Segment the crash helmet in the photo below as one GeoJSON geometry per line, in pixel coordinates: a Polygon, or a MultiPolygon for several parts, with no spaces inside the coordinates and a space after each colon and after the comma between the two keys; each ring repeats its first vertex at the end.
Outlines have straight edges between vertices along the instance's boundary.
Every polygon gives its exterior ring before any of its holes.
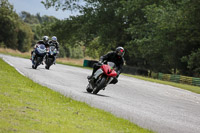
{"type": "Polygon", "coordinates": [[[55,36],[53,36],[52,39],[53,42],[56,42],[57,41],[57,37],[55,36]]]}
{"type": "Polygon", "coordinates": [[[43,36],[43,40],[45,43],[49,41],[49,37],[47,36],[43,36]]]}
{"type": "Polygon", "coordinates": [[[121,57],[123,57],[125,52],[123,47],[117,47],[116,50],[117,55],[121,57]]]}

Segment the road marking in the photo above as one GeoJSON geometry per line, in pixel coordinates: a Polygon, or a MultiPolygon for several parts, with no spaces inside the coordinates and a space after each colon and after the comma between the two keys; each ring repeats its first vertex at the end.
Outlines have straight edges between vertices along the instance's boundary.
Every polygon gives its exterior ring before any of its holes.
{"type": "Polygon", "coordinates": [[[13,67],[22,75],[25,76],[25,74],[19,70],[19,69],[14,67],[14,65],[7,60],[3,57],[3,60],[11,66],[13,67]]]}

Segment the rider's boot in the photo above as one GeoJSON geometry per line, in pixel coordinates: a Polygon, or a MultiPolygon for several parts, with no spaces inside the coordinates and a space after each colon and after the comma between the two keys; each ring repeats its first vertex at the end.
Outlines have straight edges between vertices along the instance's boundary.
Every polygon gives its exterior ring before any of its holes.
{"type": "Polygon", "coordinates": [[[31,55],[30,60],[33,61],[35,57],[35,51],[33,51],[35,50],[31,51],[31,55]]]}
{"type": "Polygon", "coordinates": [[[53,63],[55,66],[56,62],[56,56],[54,56],[54,61],[53,63]]]}
{"type": "Polygon", "coordinates": [[[47,56],[46,54],[43,58],[43,59],[41,63],[43,66],[47,58],[47,56]]]}
{"type": "Polygon", "coordinates": [[[32,55],[33,57],[33,51],[31,51],[31,55],[30,59],[32,62],[32,57],[33,59],[32,55]]]}
{"type": "Polygon", "coordinates": [[[93,69],[92,75],[88,76],[87,79],[90,80],[93,78],[94,74],[96,71],[96,69],[93,69]]]}
{"type": "Polygon", "coordinates": [[[94,89],[95,85],[93,76],[89,81],[90,84],[92,89],[94,89]]]}
{"type": "Polygon", "coordinates": [[[31,53],[31,59],[29,60],[33,61],[35,57],[35,56],[34,52],[32,55],[31,53]]]}
{"type": "Polygon", "coordinates": [[[53,63],[55,66],[56,62],[55,64],[56,60],[54,59],[53,63]]]}
{"type": "Polygon", "coordinates": [[[91,80],[93,76],[93,74],[89,76],[88,75],[87,79],[91,80]]]}

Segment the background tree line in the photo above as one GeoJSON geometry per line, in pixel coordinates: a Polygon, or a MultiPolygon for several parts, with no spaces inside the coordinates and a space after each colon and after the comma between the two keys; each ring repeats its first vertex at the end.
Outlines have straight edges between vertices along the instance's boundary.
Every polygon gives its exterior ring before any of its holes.
{"type": "Polygon", "coordinates": [[[42,16],[41,18],[40,14],[32,15],[29,13],[24,11],[22,12],[18,15],[13,9],[13,5],[12,5],[7,1],[9,0],[0,0],[0,46],[19,50],[19,51],[24,52],[28,51],[35,42],[36,40],[40,40],[45,30],[42,25],[48,25],[58,20],[54,17],[50,16],[42,16]]]}
{"type": "Polygon", "coordinates": [[[6,0],[0,0],[0,46],[2,47],[6,47],[14,49],[18,49],[23,52],[29,50],[31,43],[33,39],[33,33],[30,27],[20,19],[18,15],[13,11],[13,6],[6,0]]]}
{"type": "Polygon", "coordinates": [[[53,6],[58,9],[60,8],[64,10],[80,10],[81,15],[70,18],[66,20],[59,21],[51,27],[59,37],[62,40],[67,42],[72,45],[79,45],[84,47],[83,51],[85,55],[89,55],[91,57],[97,58],[101,55],[104,54],[117,46],[121,46],[125,47],[126,51],[125,57],[127,65],[143,68],[155,72],[172,73],[193,76],[199,76],[200,70],[200,65],[199,61],[200,53],[200,6],[199,8],[200,1],[196,0],[167,0],[163,1],[157,0],[145,0],[141,1],[135,0],[120,0],[116,1],[110,0],[82,0],[86,4],[76,3],[80,0],[67,0],[63,1],[59,0],[47,0],[43,3],[47,8],[53,6]]]}
{"type": "Polygon", "coordinates": [[[13,7],[5,0],[1,0],[0,19],[2,20],[0,26],[1,33],[0,38],[1,45],[5,45],[8,47],[25,51],[30,48],[31,44],[36,40],[40,40],[43,35],[56,35],[58,38],[61,45],[60,52],[61,57],[81,58],[87,56],[91,57],[95,59],[118,46],[122,46],[126,49],[125,59],[127,65],[137,67],[155,72],[172,73],[193,76],[200,76],[200,65],[199,61],[200,53],[200,6],[199,8],[200,1],[196,0],[167,0],[163,1],[157,0],[146,0],[142,1],[134,0],[120,0],[116,1],[110,0],[82,0],[80,3],[79,0],[47,0],[43,3],[46,8],[53,6],[58,9],[74,11],[72,10],[79,10],[80,15],[70,17],[64,20],[59,20],[55,18],[47,16],[42,17],[38,14],[32,15],[26,12],[22,12],[19,16],[13,11],[13,7]],[[29,38],[31,43],[22,43],[29,38]],[[3,30],[2,28],[6,28],[5,24],[9,24],[7,30],[3,30]],[[24,40],[19,41],[20,35],[24,40]],[[20,28],[22,33],[20,33],[20,28]]]}

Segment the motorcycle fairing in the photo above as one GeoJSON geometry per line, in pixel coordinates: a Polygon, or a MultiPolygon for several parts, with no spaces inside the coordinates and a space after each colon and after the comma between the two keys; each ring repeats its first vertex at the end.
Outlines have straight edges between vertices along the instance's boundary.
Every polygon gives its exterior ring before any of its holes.
{"type": "Polygon", "coordinates": [[[48,51],[51,56],[55,56],[57,53],[57,48],[56,50],[55,46],[50,46],[49,51],[48,51]]]}
{"type": "Polygon", "coordinates": [[[40,44],[36,49],[35,51],[37,55],[42,56],[44,56],[46,53],[46,49],[44,45],[42,44],[40,44]]]}
{"type": "Polygon", "coordinates": [[[116,77],[117,75],[116,71],[110,67],[111,66],[104,64],[106,65],[102,65],[101,68],[107,76],[112,77],[116,77]]]}
{"type": "Polygon", "coordinates": [[[94,78],[97,79],[97,77],[103,73],[103,70],[101,68],[97,70],[94,74],[94,78]]]}

